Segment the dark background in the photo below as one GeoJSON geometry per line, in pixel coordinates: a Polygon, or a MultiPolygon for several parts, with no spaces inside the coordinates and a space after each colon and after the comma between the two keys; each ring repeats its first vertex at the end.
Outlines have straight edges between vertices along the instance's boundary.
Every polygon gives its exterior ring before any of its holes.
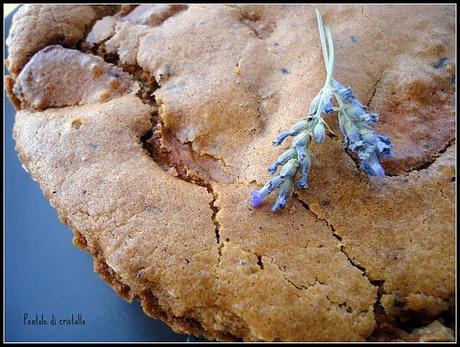
{"type": "MultiPolygon", "coordinates": [[[[42,193],[38,185],[23,169],[15,151],[12,133],[15,112],[4,93],[4,103],[5,191],[4,269],[4,307],[5,329],[4,338],[6,342],[21,341],[204,341],[206,340],[176,334],[160,320],[154,320],[145,316],[138,302],[129,304],[119,297],[93,270],[92,256],[72,245],[72,232],[60,222],[56,213],[42,193]],[[42,314],[49,320],[53,313],[57,319],[69,319],[81,313],[86,325],[55,326],[47,325],[38,326],[24,324],[24,313],[28,313],[30,319],[42,314]]],[[[5,19],[4,26],[6,39],[8,32],[14,12],[5,19]]],[[[3,74],[8,74],[5,66],[3,74]]]]}

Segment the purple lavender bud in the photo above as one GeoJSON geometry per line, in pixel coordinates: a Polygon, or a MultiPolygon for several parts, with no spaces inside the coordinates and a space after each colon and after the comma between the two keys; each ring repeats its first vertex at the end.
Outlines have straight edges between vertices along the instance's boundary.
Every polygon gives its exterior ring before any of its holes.
{"type": "Polygon", "coordinates": [[[364,109],[368,108],[360,102],[353,94],[351,88],[347,88],[337,81],[335,79],[333,82],[333,86],[337,91],[337,92],[344,102],[360,107],[364,109]]]}
{"type": "Polygon", "coordinates": [[[283,165],[287,163],[289,159],[295,158],[296,154],[297,156],[297,152],[294,148],[290,148],[284,152],[279,157],[273,164],[269,166],[268,170],[272,175],[276,172],[279,165],[283,165]]]}
{"type": "Polygon", "coordinates": [[[295,147],[297,153],[297,157],[299,161],[303,159],[307,154],[306,146],[297,146],[299,147],[295,147]]]}
{"type": "Polygon", "coordinates": [[[309,171],[311,164],[311,159],[310,155],[308,155],[300,162],[299,169],[301,175],[300,179],[296,182],[297,187],[302,188],[306,188],[307,186],[308,171],[309,171]]]}
{"type": "Polygon", "coordinates": [[[378,136],[372,131],[365,129],[361,129],[360,133],[363,140],[364,141],[369,144],[375,145],[379,140],[378,141],[378,136]]]}
{"type": "Polygon", "coordinates": [[[338,92],[340,96],[341,96],[344,101],[346,101],[351,98],[354,98],[352,91],[353,90],[349,87],[347,88],[339,89],[338,92]]]}
{"type": "Polygon", "coordinates": [[[383,168],[380,163],[379,159],[376,153],[374,152],[368,156],[368,158],[361,163],[361,169],[371,176],[385,176],[385,173],[383,168]]]}
{"type": "Polygon", "coordinates": [[[357,106],[346,106],[339,114],[339,124],[341,129],[345,136],[347,147],[354,151],[361,160],[361,164],[360,168],[371,176],[384,176],[385,174],[379,160],[381,156],[387,157],[391,156],[391,152],[392,146],[388,137],[376,134],[373,128],[366,124],[364,120],[378,117],[376,114],[367,114],[357,106]]]}
{"type": "Polygon", "coordinates": [[[376,134],[372,131],[365,130],[360,132],[363,140],[368,144],[372,145],[373,146],[377,149],[378,153],[386,157],[391,157],[392,153],[391,152],[392,146],[388,137],[383,135],[378,135],[376,134]]]}
{"type": "Polygon", "coordinates": [[[362,108],[358,106],[353,105],[349,107],[347,107],[347,114],[351,117],[359,121],[370,122],[374,123],[378,122],[379,118],[378,114],[374,113],[366,113],[362,108]]]}
{"type": "Polygon", "coordinates": [[[373,152],[373,147],[368,145],[363,141],[361,140],[350,143],[348,146],[353,152],[357,152],[356,153],[360,159],[366,159],[369,154],[369,150],[370,148],[373,152]]]}
{"type": "Polygon", "coordinates": [[[350,145],[361,140],[361,138],[359,130],[357,126],[345,115],[341,117],[339,117],[339,121],[340,127],[344,135],[345,135],[347,144],[350,145]]]}
{"type": "Polygon", "coordinates": [[[272,209],[273,213],[274,212],[285,207],[287,203],[287,200],[289,197],[293,187],[293,180],[291,179],[287,179],[282,185],[280,191],[280,193],[277,200],[273,206],[272,209]]]}
{"type": "Polygon", "coordinates": [[[301,133],[295,137],[292,143],[292,145],[296,150],[298,155],[298,159],[301,160],[306,154],[306,148],[308,145],[310,141],[310,136],[308,133],[304,132],[302,133],[301,133]]]}
{"type": "Polygon", "coordinates": [[[253,207],[258,207],[262,202],[266,195],[267,194],[264,194],[259,191],[252,191],[251,194],[251,198],[250,202],[253,207]]]}
{"type": "Polygon", "coordinates": [[[353,96],[351,97],[346,100],[345,101],[357,106],[362,107],[364,109],[368,108],[367,107],[367,106],[361,103],[358,99],[353,96]]]}
{"type": "Polygon", "coordinates": [[[271,189],[271,186],[269,181],[265,186],[258,191],[252,191],[251,194],[251,201],[250,201],[252,206],[255,207],[259,206],[263,200],[273,189],[271,189]]]}
{"type": "Polygon", "coordinates": [[[389,137],[382,135],[378,135],[379,139],[379,141],[376,146],[380,154],[386,157],[391,157],[392,155],[392,146],[389,137]]]}
{"type": "Polygon", "coordinates": [[[278,146],[288,137],[292,135],[291,132],[292,131],[287,131],[278,135],[273,143],[274,145],[278,146]]]}
{"type": "Polygon", "coordinates": [[[349,105],[351,106],[346,106],[345,110],[348,115],[349,116],[357,120],[362,120],[363,115],[365,115],[365,111],[361,107],[354,105],[349,105]]]}
{"type": "Polygon", "coordinates": [[[389,145],[391,144],[390,139],[388,136],[382,135],[378,135],[381,142],[383,142],[389,145]]]}
{"type": "Polygon", "coordinates": [[[292,130],[292,135],[296,135],[305,130],[310,126],[310,119],[305,119],[298,122],[292,127],[291,132],[292,130]]]}
{"type": "Polygon", "coordinates": [[[287,177],[292,177],[296,174],[298,167],[298,160],[296,159],[290,159],[283,167],[280,172],[280,177],[283,179],[287,177]]]}
{"type": "Polygon", "coordinates": [[[310,124],[309,125],[309,120],[302,120],[298,122],[289,130],[278,135],[276,139],[273,143],[278,146],[288,137],[297,135],[301,132],[307,129],[310,124]]]}
{"type": "Polygon", "coordinates": [[[271,179],[258,191],[252,191],[251,194],[251,198],[250,202],[253,207],[256,207],[260,205],[263,200],[266,196],[277,188],[283,183],[284,179],[283,180],[280,176],[276,176],[271,179]]]}
{"type": "Polygon", "coordinates": [[[323,109],[324,113],[329,114],[333,113],[334,111],[333,106],[331,102],[326,102],[328,103],[324,104],[323,109]]]}
{"type": "Polygon", "coordinates": [[[324,141],[325,135],[325,129],[323,123],[319,120],[318,119],[317,123],[313,129],[313,136],[316,142],[316,143],[320,144],[324,141]]]}
{"type": "Polygon", "coordinates": [[[367,113],[366,115],[366,119],[362,119],[362,120],[370,122],[375,123],[379,121],[379,115],[375,113],[367,113]]]}

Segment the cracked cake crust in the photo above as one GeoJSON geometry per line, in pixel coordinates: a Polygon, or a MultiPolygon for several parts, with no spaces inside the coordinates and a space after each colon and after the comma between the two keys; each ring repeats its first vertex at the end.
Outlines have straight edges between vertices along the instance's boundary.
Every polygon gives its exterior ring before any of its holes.
{"type": "MultiPolygon", "coordinates": [[[[105,10],[99,6],[74,6],[66,26],[73,38],[70,47],[80,41],[81,51],[54,46],[53,35],[60,32],[60,6],[25,6],[13,22],[12,33],[53,22],[54,26],[30,44],[9,37],[10,57],[7,65],[14,74],[5,85],[17,109],[14,136],[20,160],[74,234],[74,244],[93,254],[95,270],[127,301],[139,299],[147,315],[162,319],[176,331],[222,340],[331,341],[450,339],[449,330],[436,322],[409,335],[400,329],[416,315],[418,327],[429,324],[453,306],[455,266],[454,201],[455,178],[454,61],[452,6],[418,6],[416,17],[409,6],[320,6],[326,21],[333,23],[337,52],[337,79],[348,82],[371,108],[381,113],[382,123],[377,129],[395,138],[396,158],[383,164],[390,175],[381,179],[369,178],[359,172],[352,158],[343,149],[340,138],[332,136],[321,146],[312,147],[316,157],[308,191],[296,191],[285,211],[273,215],[267,207],[273,196],[258,210],[248,204],[249,192],[267,179],[266,166],[280,154],[269,145],[279,130],[290,127],[303,113],[324,75],[312,6],[150,6],[125,9],[94,22],[105,10]],[[59,87],[58,77],[66,72],[82,80],[82,94],[46,94],[46,89],[59,87]],[[112,89],[114,70],[121,81],[115,82],[116,90],[99,99],[90,96],[112,89]],[[43,67],[41,56],[55,52],[52,68],[43,67]],[[26,78],[44,72],[49,75],[43,80],[26,78]],[[36,108],[37,92],[42,103],[36,108]]],[[[337,122],[328,120],[337,134],[337,122]]]]}

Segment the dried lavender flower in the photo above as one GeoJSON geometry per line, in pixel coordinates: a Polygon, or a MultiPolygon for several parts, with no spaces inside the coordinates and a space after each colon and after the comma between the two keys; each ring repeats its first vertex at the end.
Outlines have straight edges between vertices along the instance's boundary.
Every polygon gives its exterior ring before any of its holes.
{"type": "Polygon", "coordinates": [[[385,176],[384,170],[380,163],[381,157],[392,157],[392,147],[389,137],[376,134],[373,128],[368,125],[367,122],[374,122],[378,121],[378,115],[374,113],[366,113],[363,106],[358,99],[354,97],[350,88],[346,88],[348,89],[345,101],[337,91],[336,99],[340,106],[338,118],[341,131],[345,138],[345,145],[358,156],[361,162],[360,169],[371,176],[385,176]]]}
{"type": "Polygon", "coordinates": [[[294,148],[290,148],[281,154],[281,155],[268,169],[268,170],[271,174],[275,174],[279,165],[283,165],[287,163],[288,161],[289,160],[294,158],[297,156],[297,152],[294,148]]]}
{"type": "Polygon", "coordinates": [[[251,192],[251,204],[256,207],[260,205],[266,196],[275,190],[280,189],[279,195],[272,208],[274,212],[285,207],[293,189],[295,178],[299,173],[300,177],[295,183],[298,188],[308,188],[308,173],[310,169],[312,156],[309,148],[312,138],[318,145],[325,141],[326,128],[332,132],[322,117],[338,111],[339,126],[344,138],[344,143],[347,148],[354,152],[361,161],[360,169],[371,176],[385,176],[384,170],[380,162],[382,157],[391,157],[392,146],[388,137],[376,134],[374,129],[368,123],[376,123],[380,119],[376,113],[367,112],[367,106],[363,105],[353,94],[352,89],[333,79],[334,55],[334,48],[331,31],[328,27],[324,27],[320,13],[316,10],[320,38],[326,72],[326,80],[323,87],[310,104],[308,114],[290,129],[278,135],[273,143],[277,146],[281,145],[289,136],[294,136],[291,147],[284,151],[280,156],[267,170],[274,176],[279,166],[283,166],[279,175],[272,177],[262,189],[251,192]],[[334,99],[337,106],[333,104],[334,99]]]}
{"type": "Polygon", "coordinates": [[[325,130],[324,125],[321,121],[317,121],[317,122],[313,129],[313,138],[314,138],[316,143],[320,144],[324,141],[325,135],[325,130]]]}

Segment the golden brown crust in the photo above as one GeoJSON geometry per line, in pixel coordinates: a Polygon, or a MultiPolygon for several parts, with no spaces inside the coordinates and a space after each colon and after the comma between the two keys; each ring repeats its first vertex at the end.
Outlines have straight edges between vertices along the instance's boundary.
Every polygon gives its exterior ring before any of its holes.
{"type": "Polygon", "coordinates": [[[455,281],[455,237],[453,230],[455,217],[454,212],[454,147],[450,148],[427,169],[413,172],[407,176],[389,177],[380,180],[370,179],[357,172],[352,161],[343,154],[338,154],[341,150],[339,143],[332,142],[322,145],[322,151],[316,156],[320,162],[329,162],[331,157],[343,156],[348,165],[339,168],[334,164],[322,167],[324,176],[311,173],[311,191],[299,194],[313,212],[330,223],[343,240],[344,250],[357,264],[366,269],[366,273],[372,280],[383,281],[382,288],[385,294],[390,293],[399,300],[382,301],[388,314],[391,310],[390,306],[396,305],[400,309],[418,311],[424,310],[436,314],[445,309],[454,295],[455,281]],[[322,189],[326,185],[328,189],[322,189]]]}
{"type": "Polygon", "coordinates": [[[67,49],[57,45],[52,45],[46,47],[35,54],[18,76],[14,88],[14,94],[19,99],[22,109],[29,109],[44,110],[50,108],[87,104],[98,102],[104,102],[128,93],[135,93],[139,88],[130,75],[124,72],[120,68],[107,63],[100,57],[84,54],[77,50],[67,49]]]}
{"type": "MultiPolygon", "coordinates": [[[[142,99],[129,92],[90,105],[84,98],[81,105],[33,112],[24,110],[17,113],[14,134],[20,159],[74,233],[74,243],[94,254],[96,271],[126,300],[140,299],[146,314],[166,321],[175,331],[224,340],[353,341],[369,339],[450,339],[448,331],[435,324],[427,329],[404,334],[398,326],[415,315],[431,320],[452,306],[455,292],[455,213],[454,88],[452,78],[454,70],[454,26],[452,6],[417,6],[389,6],[319,6],[326,22],[332,25],[336,47],[336,79],[352,86],[359,98],[382,116],[377,128],[394,139],[396,158],[384,164],[391,176],[371,179],[359,172],[337,137],[312,148],[315,155],[308,191],[297,191],[286,210],[273,215],[268,207],[275,197],[271,195],[259,210],[249,207],[248,194],[268,179],[267,167],[281,152],[270,145],[274,137],[302,116],[324,77],[313,6],[192,6],[180,12],[158,7],[139,8],[97,21],[86,39],[87,47],[142,80],[142,99]],[[154,153],[150,157],[143,145],[154,153]]],[[[337,122],[328,120],[338,135],[337,122]]],[[[10,78],[7,89],[14,89],[10,78]]],[[[60,106],[76,104],[64,101],[60,106]]]]}
{"type": "Polygon", "coordinates": [[[6,41],[9,53],[7,65],[10,72],[13,76],[17,75],[33,54],[48,45],[59,43],[66,46],[73,47],[83,38],[90,26],[95,20],[116,10],[115,6],[60,5],[59,5],[22,5],[15,15],[12,24],[9,35],[6,41]]]}
{"type": "Polygon", "coordinates": [[[118,17],[122,20],[131,22],[135,24],[154,26],[160,24],[173,15],[184,10],[188,7],[184,5],[175,4],[177,5],[141,5],[137,6],[126,14],[121,15],[118,17]]]}
{"type": "Polygon", "coordinates": [[[220,302],[237,314],[251,327],[253,338],[262,340],[311,341],[325,340],[332,341],[352,341],[361,340],[372,333],[375,326],[373,307],[376,297],[377,288],[370,284],[362,272],[351,264],[341,249],[340,242],[335,238],[331,229],[324,221],[320,221],[298,201],[293,201],[289,210],[273,219],[272,213],[266,209],[257,209],[250,207],[246,200],[252,187],[239,184],[214,185],[213,190],[218,197],[214,204],[218,209],[216,220],[219,226],[219,235],[221,242],[218,275],[220,280],[219,293],[220,302]],[[290,323],[286,325],[286,318],[290,323]]]}

